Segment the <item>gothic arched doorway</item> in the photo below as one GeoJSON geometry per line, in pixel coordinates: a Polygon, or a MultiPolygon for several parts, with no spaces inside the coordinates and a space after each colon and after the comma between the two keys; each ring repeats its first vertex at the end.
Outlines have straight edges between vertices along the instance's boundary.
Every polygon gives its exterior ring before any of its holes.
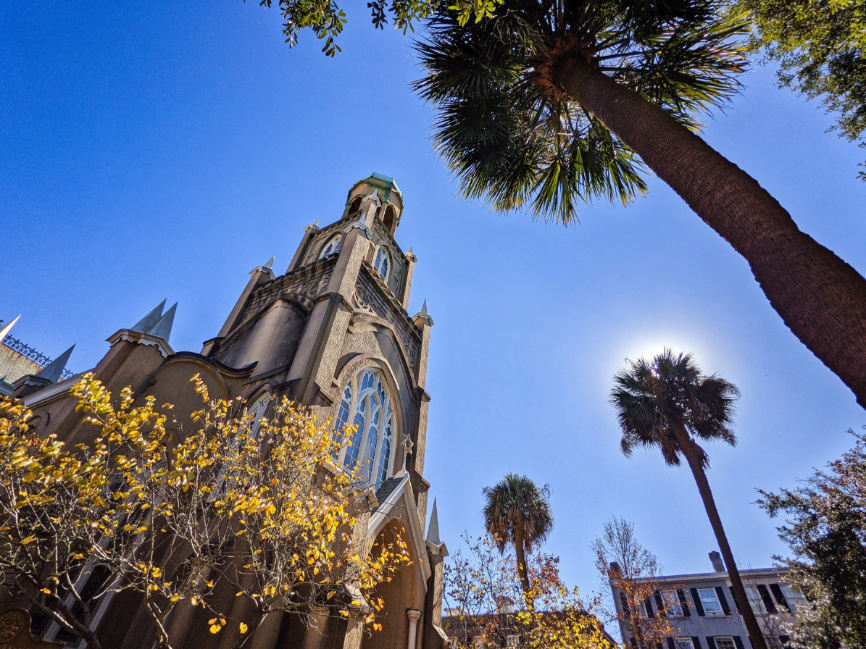
{"type": "MultiPolygon", "coordinates": [[[[418,596],[416,578],[417,567],[414,562],[410,565],[404,565],[396,574],[392,575],[391,581],[380,584],[373,596],[381,598],[384,603],[384,609],[377,614],[377,623],[382,624],[382,630],[373,632],[362,641],[362,649],[402,649],[406,647],[409,634],[409,622],[406,610],[415,609],[418,596]]],[[[374,554],[382,547],[395,543],[398,537],[411,546],[410,536],[400,520],[394,519],[387,524],[376,538],[376,544],[372,550],[374,554]]],[[[417,638],[421,636],[419,623],[417,638]]]]}

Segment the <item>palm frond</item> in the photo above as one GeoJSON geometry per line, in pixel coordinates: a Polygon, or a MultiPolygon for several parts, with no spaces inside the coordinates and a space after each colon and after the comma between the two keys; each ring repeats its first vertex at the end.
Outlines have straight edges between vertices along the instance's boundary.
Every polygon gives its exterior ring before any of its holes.
{"type": "Polygon", "coordinates": [[[682,353],[676,354],[668,348],[648,362],[643,358],[628,362],[627,367],[616,374],[610,400],[615,409],[622,432],[621,449],[627,457],[637,447],[658,447],[667,465],[680,465],[683,451],[674,434],[674,427],[681,425],[691,439],[693,452],[697,453],[701,466],[708,466],[709,456],[694,440],[720,440],[732,445],[737,442],[731,426],[735,400],[739,393],[733,384],[717,376],[704,376],[691,355],[682,353]]]}
{"type": "Polygon", "coordinates": [[[527,208],[535,217],[567,224],[575,220],[581,205],[600,201],[626,204],[647,192],[644,164],[606,126],[571,100],[542,84],[541,65],[562,42],[579,43],[581,53],[608,75],[666,110],[689,129],[700,129],[700,114],[725,103],[738,89],[737,76],[747,68],[742,40],[747,26],[743,15],[730,9],[726,0],[574,0],[567,2],[528,2],[524,0],[504,0],[490,18],[460,26],[457,16],[442,6],[429,21],[426,39],[414,45],[426,74],[412,87],[437,110],[433,130],[433,145],[457,179],[464,197],[482,199],[499,212],[527,208]]]}
{"type": "Polygon", "coordinates": [[[496,486],[484,488],[485,506],[483,511],[486,531],[493,537],[500,552],[515,541],[517,530],[523,539],[525,550],[530,551],[548,537],[553,525],[553,517],[549,499],[549,486],[539,487],[528,477],[509,473],[496,486]]]}

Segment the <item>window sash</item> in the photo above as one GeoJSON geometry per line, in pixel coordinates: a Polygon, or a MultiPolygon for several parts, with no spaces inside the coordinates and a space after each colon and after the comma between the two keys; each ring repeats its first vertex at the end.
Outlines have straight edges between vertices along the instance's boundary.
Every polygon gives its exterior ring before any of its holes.
{"type": "Polygon", "coordinates": [[[706,615],[711,616],[722,616],[724,613],[714,588],[707,588],[705,589],[697,589],[703,607],[706,615]]]}
{"type": "Polygon", "coordinates": [[[663,591],[662,594],[666,617],[682,617],[684,616],[682,607],[678,595],[675,591],[663,591]]]}

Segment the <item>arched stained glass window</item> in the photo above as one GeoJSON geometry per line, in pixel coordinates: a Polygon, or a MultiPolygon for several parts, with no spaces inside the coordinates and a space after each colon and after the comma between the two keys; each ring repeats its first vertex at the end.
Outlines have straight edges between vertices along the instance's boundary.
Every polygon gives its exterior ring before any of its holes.
{"type": "Polygon", "coordinates": [[[338,234],[331,238],[322,250],[319,256],[320,260],[324,258],[337,253],[340,249],[342,240],[342,235],[338,234]]]}
{"type": "Polygon", "coordinates": [[[395,425],[391,395],[379,371],[367,368],[360,371],[353,377],[345,388],[335,422],[335,440],[341,440],[344,427],[349,420],[356,429],[338,452],[336,460],[349,470],[354,470],[361,460],[358,476],[362,482],[378,487],[389,475],[395,425]]]}
{"type": "Polygon", "coordinates": [[[376,272],[381,276],[383,280],[387,281],[390,271],[390,259],[387,251],[384,247],[380,247],[377,252],[374,265],[376,272]]]}
{"type": "Polygon", "coordinates": [[[253,438],[257,437],[262,418],[270,402],[271,398],[270,394],[264,394],[257,400],[249,410],[249,414],[253,416],[252,423],[250,429],[250,434],[253,438]]]}

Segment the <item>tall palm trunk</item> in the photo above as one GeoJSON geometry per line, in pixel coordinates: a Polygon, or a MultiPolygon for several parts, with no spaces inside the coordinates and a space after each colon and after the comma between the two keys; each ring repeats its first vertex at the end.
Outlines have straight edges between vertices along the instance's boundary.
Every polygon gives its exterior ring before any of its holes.
{"type": "Polygon", "coordinates": [[[717,540],[731,583],[736,606],[744,621],[753,649],[767,649],[767,645],[760,627],[752,609],[745,590],[729,544],[700,458],[702,454],[697,453],[696,446],[684,428],[678,427],[673,427],[676,438],[694,476],[709,519],[717,540]]]}
{"type": "Polygon", "coordinates": [[[515,550],[517,563],[518,574],[526,603],[531,608],[532,603],[531,592],[531,587],[528,575],[525,552],[524,541],[524,536],[520,530],[516,529],[514,535],[515,550]]]}
{"type": "Polygon", "coordinates": [[[748,262],[753,274],[773,307],[793,333],[853,391],[859,404],[866,409],[866,280],[853,268],[832,252],[798,229],[786,210],[752,178],[680,124],[661,108],[612,80],[583,58],[575,56],[557,62],[551,73],[554,82],[568,95],[597,117],[627,145],[700,216],[702,220],[731,244],[748,262]]]}

